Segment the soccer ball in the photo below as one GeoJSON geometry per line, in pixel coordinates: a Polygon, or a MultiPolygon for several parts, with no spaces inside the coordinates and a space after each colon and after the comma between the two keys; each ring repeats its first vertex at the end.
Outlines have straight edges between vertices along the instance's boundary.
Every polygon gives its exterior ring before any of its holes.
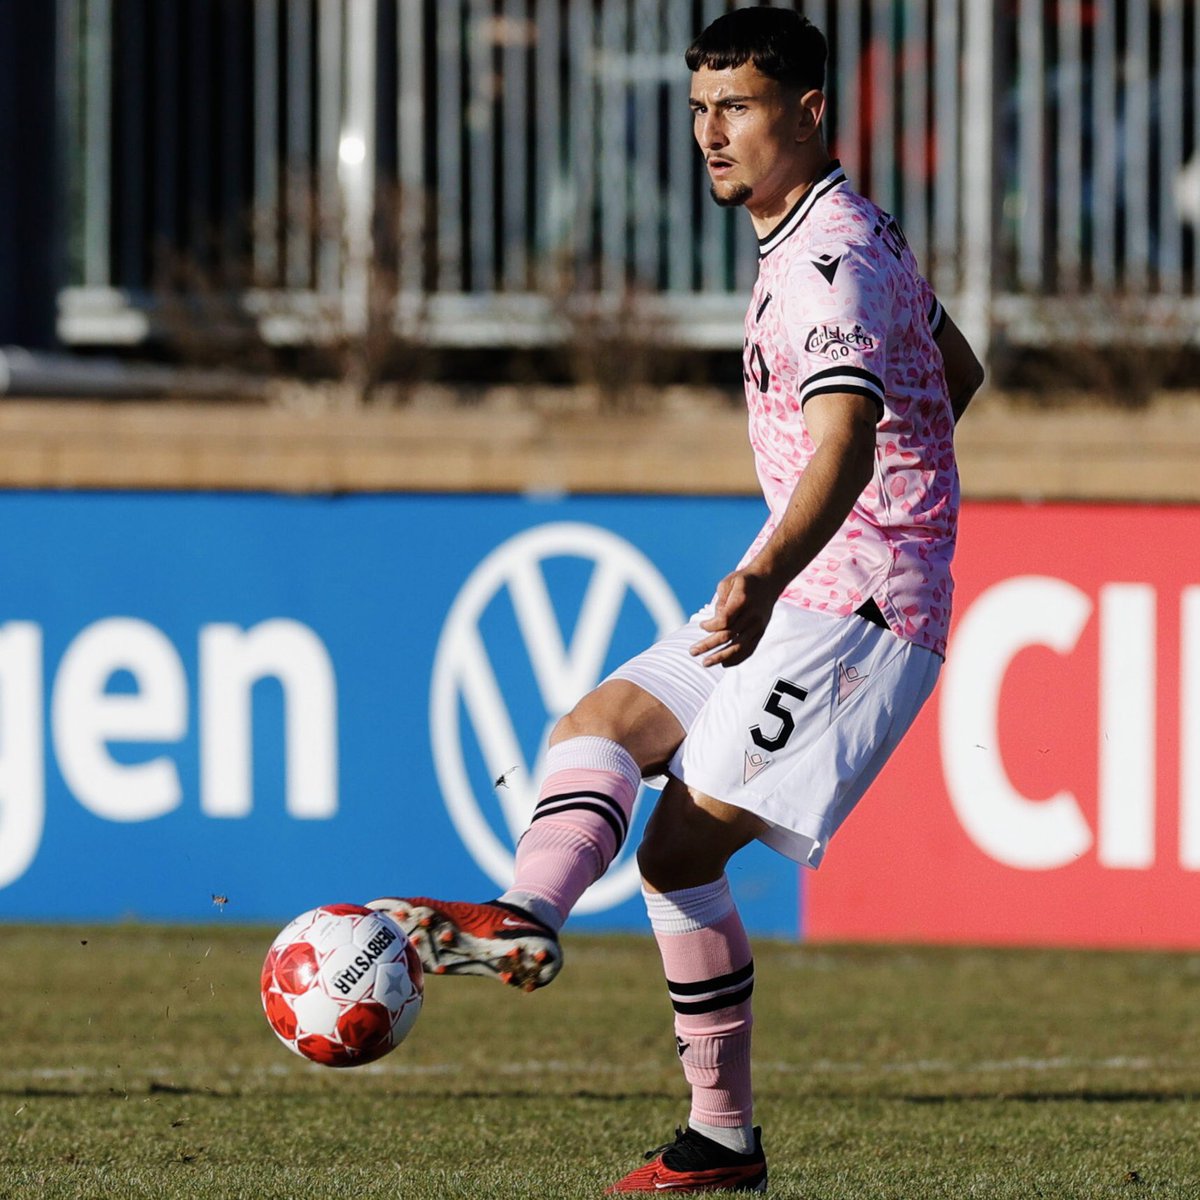
{"type": "Polygon", "coordinates": [[[412,1029],[422,1005],[424,980],[420,959],[402,929],[387,915],[352,903],[321,906],[296,917],[280,932],[268,951],[261,975],[261,996],[268,1024],[290,1050],[315,1062],[332,1067],[358,1066],[382,1057],[402,1041],[412,1029]]]}

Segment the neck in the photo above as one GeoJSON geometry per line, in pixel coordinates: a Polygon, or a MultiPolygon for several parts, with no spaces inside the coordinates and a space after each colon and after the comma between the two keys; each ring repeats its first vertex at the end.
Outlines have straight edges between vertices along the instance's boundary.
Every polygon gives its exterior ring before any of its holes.
{"type": "Polygon", "coordinates": [[[805,164],[797,179],[782,191],[764,200],[761,205],[750,202],[746,204],[757,238],[762,239],[769,235],[812,187],[815,181],[826,172],[832,161],[831,157],[822,146],[821,153],[805,164]]]}

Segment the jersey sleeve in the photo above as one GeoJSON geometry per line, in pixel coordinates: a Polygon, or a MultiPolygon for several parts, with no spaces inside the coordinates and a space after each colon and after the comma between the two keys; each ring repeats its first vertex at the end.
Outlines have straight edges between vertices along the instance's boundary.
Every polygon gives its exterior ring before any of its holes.
{"type": "Polygon", "coordinates": [[[785,306],[788,334],[797,358],[800,407],[817,395],[846,392],[866,396],[875,403],[878,420],[883,418],[888,334],[892,324],[893,282],[888,272],[862,246],[832,248],[814,259],[802,258],[797,263],[785,306]]]}
{"type": "Polygon", "coordinates": [[[924,309],[930,330],[935,339],[939,336],[946,322],[947,314],[927,280],[922,276],[918,276],[918,294],[924,309]]]}

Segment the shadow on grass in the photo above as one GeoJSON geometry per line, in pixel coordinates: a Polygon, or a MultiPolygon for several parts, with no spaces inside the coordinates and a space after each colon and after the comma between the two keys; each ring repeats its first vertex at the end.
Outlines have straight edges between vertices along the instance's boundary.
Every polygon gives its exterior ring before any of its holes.
{"type": "Polygon", "coordinates": [[[1105,1091],[1085,1090],[994,1092],[927,1094],[892,1094],[879,1097],[919,1105],[930,1105],[986,1102],[1049,1103],[1064,1103],[1077,1102],[1102,1104],[1195,1102],[1200,1097],[1200,1093],[1185,1090],[1105,1091]]]}
{"type": "MultiPolygon", "coordinates": [[[[669,1101],[678,1099],[680,1094],[664,1090],[602,1093],[584,1089],[559,1092],[540,1090],[485,1090],[421,1091],[405,1088],[397,1093],[408,1102],[427,1101],[436,1103],[450,1100],[493,1101],[498,1103],[576,1100],[612,1104],[630,1101],[669,1101]]],[[[17,1099],[55,1099],[76,1100],[158,1094],[197,1097],[224,1101],[255,1099],[263,1093],[203,1087],[193,1087],[153,1083],[147,1086],[123,1087],[112,1086],[75,1088],[28,1086],[16,1088],[0,1088],[0,1098],[17,1099]]],[[[273,1088],[270,1095],[277,1100],[340,1099],[335,1093],[273,1088]]]]}

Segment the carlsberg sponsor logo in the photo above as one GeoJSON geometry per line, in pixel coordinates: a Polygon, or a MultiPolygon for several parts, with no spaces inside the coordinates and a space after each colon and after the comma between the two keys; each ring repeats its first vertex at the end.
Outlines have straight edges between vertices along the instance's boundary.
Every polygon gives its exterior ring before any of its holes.
{"type": "Polygon", "coordinates": [[[876,341],[857,323],[852,330],[847,331],[838,326],[824,325],[814,327],[807,336],[805,348],[808,353],[836,356],[841,357],[846,355],[850,349],[873,350],[876,341]]]}
{"type": "Polygon", "coordinates": [[[335,975],[332,980],[333,985],[342,995],[349,995],[354,987],[367,973],[387,948],[395,942],[397,936],[394,930],[382,927],[369,941],[361,952],[342,970],[335,975]]]}

